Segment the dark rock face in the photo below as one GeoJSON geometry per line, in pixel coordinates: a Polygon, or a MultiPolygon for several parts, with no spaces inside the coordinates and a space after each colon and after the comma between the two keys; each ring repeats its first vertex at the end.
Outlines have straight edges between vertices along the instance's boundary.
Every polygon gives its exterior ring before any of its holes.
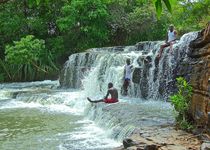
{"type": "Polygon", "coordinates": [[[132,81],[133,82],[137,84],[141,83],[140,82],[141,75],[142,71],[142,68],[134,68],[133,74],[132,81]]]}
{"type": "Polygon", "coordinates": [[[136,145],[138,145],[131,139],[128,138],[123,140],[123,144],[124,148],[126,148],[136,145]]]}
{"type": "Polygon", "coordinates": [[[191,112],[192,116],[198,125],[205,126],[208,122],[208,112],[210,112],[210,107],[209,105],[210,101],[209,92],[210,94],[209,88],[210,66],[210,23],[208,23],[206,29],[205,29],[200,32],[199,33],[197,38],[191,42],[189,46],[190,48],[188,54],[188,59],[184,59],[180,64],[178,68],[177,76],[183,76],[190,82],[193,87],[193,95],[191,105],[191,112]]]}
{"type": "Polygon", "coordinates": [[[150,145],[146,145],[144,148],[144,150],[158,150],[158,146],[154,144],[150,145]]]}

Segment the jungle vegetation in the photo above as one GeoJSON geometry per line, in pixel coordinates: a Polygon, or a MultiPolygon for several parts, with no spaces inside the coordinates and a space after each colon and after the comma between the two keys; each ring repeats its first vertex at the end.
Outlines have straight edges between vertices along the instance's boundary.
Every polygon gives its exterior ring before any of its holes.
{"type": "Polygon", "coordinates": [[[151,40],[164,40],[167,28],[169,24],[174,24],[180,36],[185,33],[202,29],[210,18],[210,0],[121,0],[23,0],[19,1],[15,0],[4,0],[0,2],[0,81],[8,82],[19,81],[23,81],[42,80],[48,78],[53,78],[57,77],[58,71],[68,56],[74,53],[83,51],[89,48],[98,47],[124,45],[129,45],[134,44],[140,41],[151,40]]]}

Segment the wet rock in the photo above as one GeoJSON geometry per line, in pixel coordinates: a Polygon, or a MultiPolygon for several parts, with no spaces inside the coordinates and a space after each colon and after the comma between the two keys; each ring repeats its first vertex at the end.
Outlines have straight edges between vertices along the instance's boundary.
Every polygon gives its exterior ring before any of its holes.
{"type": "Polygon", "coordinates": [[[198,126],[207,126],[208,122],[208,112],[210,112],[210,108],[209,105],[210,101],[209,96],[209,86],[208,82],[209,78],[210,62],[210,22],[209,22],[206,27],[205,29],[198,33],[197,38],[191,42],[189,46],[190,48],[188,52],[188,57],[187,57],[179,64],[178,65],[177,76],[182,76],[189,81],[193,88],[193,92],[190,109],[192,117],[195,121],[198,126]]]}
{"type": "Polygon", "coordinates": [[[148,90],[149,86],[148,83],[148,79],[146,78],[142,78],[140,85],[141,95],[142,97],[146,99],[148,95],[148,90]]]}
{"type": "Polygon", "coordinates": [[[126,148],[136,145],[138,145],[131,139],[128,138],[123,140],[123,144],[124,148],[126,148]]]}
{"type": "Polygon", "coordinates": [[[210,112],[208,112],[208,129],[210,129],[210,112]]]}
{"type": "Polygon", "coordinates": [[[158,150],[158,146],[153,144],[154,145],[146,145],[144,148],[144,150],[158,150]]]}
{"type": "Polygon", "coordinates": [[[210,150],[210,143],[203,143],[201,146],[201,150],[210,150]]]}
{"type": "MultiPolygon", "coordinates": [[[[135,146],[133,146],[126,149],[127,150],[135,150],[139,149],[135,146]]],[[[142,148],[139,150],[144,150],[142,148]]]]}
{"type": "Polygon", "coordinates": [[[142,68],[134,68],[132,79],[132,82],[137,83],[137,84],[140,83],[141,76],[142,68]]]}
{"type": "Polygon", "coordinates": [[[192,132],[194,135],[198,135],[203,132],[203,129],[201,128],[196,128],[192,130],[192,132]]]}
{"type": "Polygon", "coordinates": [[[163,148],[161,149],[166,150],[186,150],[188,149],[180,145],[169,145],[168,146],[167,145],[165,149],[163,148]]]}
{"type": "Polygon", "coordinates": [[[143,51],[147,50],[147,51],[153,47],[154,45],[158,43],[158,41],[153,42],[155,41],[143,41],[145,42],[140,42],[135,45],[136,46],[138,51],[141,51],[145,50],[143,51]]]}

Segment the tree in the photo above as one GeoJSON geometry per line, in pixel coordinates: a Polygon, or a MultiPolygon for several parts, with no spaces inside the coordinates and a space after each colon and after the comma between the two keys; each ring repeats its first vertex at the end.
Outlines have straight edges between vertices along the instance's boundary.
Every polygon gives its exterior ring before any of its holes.
{"type": "Polygon", "coordinates": [[[187,2],[183,0],[180,0],[178,4],[176,5],[174,10],[174,14],[171,21],[175,24],[181,34],[188,32],[199,30],[205,27],[206,23],[210,20],[210,1],[208,0],[201,0],[197,1],[187,2]]]}
{"type": "Polygon", "coordinates": [[[83,50],[92,47],[96,47],[105,46],[105,43],[107,43],[109,38],[109,31],[107,25],[107,21],[109,16],[106,4],[101,0],[72,0],[71,2],[63,6],[62,11],[62,15],[57,21],[59,28],[62,32],[67,32],[66,38],[68,39],[68,43],[75,44],[71,46],[75,48],[73,49],[78,49],[83,50]]]}

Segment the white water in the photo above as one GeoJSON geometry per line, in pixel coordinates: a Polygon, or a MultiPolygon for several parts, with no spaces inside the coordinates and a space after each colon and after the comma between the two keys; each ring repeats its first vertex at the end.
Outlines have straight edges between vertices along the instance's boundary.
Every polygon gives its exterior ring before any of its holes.
{"type": "Polygon", "coordinates": [[[98,95],[103,95],[107,88],[107,84],[111,81],[120,92],[123,82],[123,72],[126,59],[130,57],[134,70],[139,68],[140,72],[134,75],[139,81],[139,83],[131,83],[129,91],[129,96],[133,97],[137,97],[145,99],[151,99],[155,100],[159,99],[163,99],[167,100],[169,94],[171,93],[172,87],[171,85],[175,79],[174,72],[176,68],[178,63],[187,56],[189,42],[196,37],[197,33],[188,33],[181,38],[177,43],[173,45],[173,49],[172,53],[169,52],[169,48],[165,48],[159,63],[158,63],[156,58],[159,52],[160,46],[163,42],[145,42],[139,43],[134,46],[120,47],[112,47],[104,48],[92,49],[86,52],[77,54],[71,55],[65,65],[60,78],[61,86],[66,87],[77,88],[84,89],[87,95],[93,96],[93,98],[98,98],[98,95]]]}
{"type": "MultiPolygon", "coordinates": [[[[32,83],[23,83],[5,84],[1,84],[0,95],[1,93],[0,108],[0,113],[6,114],[10,113],[14,111],[24,111],[31,110],[32,114],[37,111],[48,116],[48,118],[58,115],[66,115],[70,118],[74,118],[79,121],[73,122],[69,121],[69,124],[61,125],[67,128],[72,124],[75,126],[74,128],[70,127],[69,130],[65,130],[61,132],[56,132],[51,136],[43,132],[38,139],[36,136],[36,132],[30,129],[33,135],[25,134],[22,132],[28,128],[22,130],[20,126],[17,130],[22,131],[21,135],[14,138],[5,136],[12,133],[9,132],[13,132],[13,125],[18,126],[13,123],[12,127],[11,125],[10,120],[5,119],[0,126],[0,133],[7,132],[4,134],[0,134],[0,149],[27,149],[29,142],[34,146],[30,148],[32,149],[74,149],[110,149],[121,145],[121,143],[116,141],[109,137],[109,136],[105,130],[99,127],[92,121],[85,116],[84,113],[85,106],[89,104],[86,101],[82,91],[74,90],[63,90],[51,89],[48,87],[57,86],[57,82],[43,81],[45,82],[34,83],[32,86],[32,83]],[[5,122],[10,124],[7,128],[3,128],[5,122]],[[14,97],[13,93],[17,93],[15,92],[20,92],[14,97]],[[22,141],[22,144],[16,144],[22,141]],[[26,139],[22,139],[25,137],[26,139]],[[82,118],[78,119],[75,118],[82,118]]],[[[24,116],[24,113],[13,114],[15,117],[19,117],[24,116]]],[[[34,130],[38,128],[42,129],[41,125],[37,125],[34,130]]],[[[39,117],[39,113],[37,113],[37,117],[39,117]]],[[[17,124],[21,124],[18,120],[17,124]]],[[[49,130],[53,131],[49,126],[49,130]]],[[[30,116],[30,112],[28,115],[30,116]]],[[[4,117],[3,115],[0,117],[4,117]]]]}
{"type": "MultiPolygon", "coordinates": [[[[139,102],[139,99],[131,98],[121,98],[119,104],[98,104],[92,105],[86,100],[87,94],[91,94],[85,90],[59,89],[55,88],[59,84],[56,82],[45,81],[43,82],[35,83],[36,87],[31,83],[20,83],[10,84],[1,84],[0,92],[2,96],[0,102],[0,112],[4,117],[4,112],[9,113],[16,111],[24,111],[31,110],[32,116],[34,116],[34,111],[37,111],[48,116],[50,118],[57,115],[66,116],[66,114],[70,118],[81,118],[74,122],[69,121],[69,123],[65,124],[65,128],[72,125],[76,127],[63,131],[56,132],[52,135],[48,135],[43,131],[37,139],[36,132],[30,129],[32,135],[24,134],[12,139],[6,136],[11,131],[10,127],[4,128],[0,127],[0,131],[6,134],[0,134],[0,149],[12,149],[16,147],[18,149],[27,149],[27,145],[31,142],[34,146],[32,149],[94,149],[100,150],[101,149],[111,149],[120,146],[122,143],[122,139],[126,137],[132,133],[136,127],[149,126],[171,122],[173,122],[173,118],[170,117],[171,113],[171,108],[169,104],[164,102],[145,101],[139,102]],[[26,141],[24,138],[31,139],[26,141]],[[19,145],[14,143],[23,143],[19,145]],[[40,147],[40,143],[42,143],[42,147],[40,147]],[[120,117],[122,121],[119,121],[120,117]],[[4,141],[6,137],[7,141],[4,141]]],[[[16,117],[24,116],[24,113],[13,114],[16,117]]],[[[105,93],[101,92],[102,93],[95,93],[96,97],[100,97],[105,93]]],[[[42,131],[42,127],[38,125],[35,129],[40,128],[42,131]]],[[[36,113],[35,116],[39,117],[39,113],[36,113]]],[[[18,131],[23,130],[19,126],[18,131]]],[[[53,125],[56,122],[52,122],[53,125]]],[[[30,112],[28,114],[30,117],[30,112]]],[[[27,128],[23,132],[24,132],[27,128]]]]}

